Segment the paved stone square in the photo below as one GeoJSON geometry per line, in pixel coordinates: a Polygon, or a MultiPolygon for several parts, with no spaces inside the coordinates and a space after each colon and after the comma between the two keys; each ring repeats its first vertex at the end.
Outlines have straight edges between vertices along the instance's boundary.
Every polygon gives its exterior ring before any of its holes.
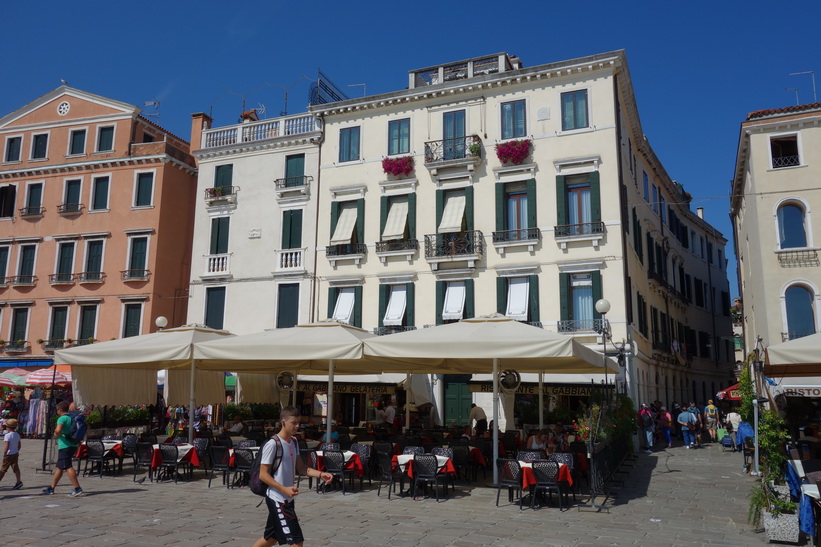
{"type": "MultiPolygon", "coordinates": [[[[612,488],[614,496],[607,500],[608,513],[574,507],[560,512],[557,505],[521,511],[502,493],[500,507],[495,507],[496,490],[483,483],[466,485],[458,480],[450,499],[438,503],[433,499],[416,500],[395,496],[388,502],[385,487],[377,498],[376,484],[343,496],[339,490],[322,495],[308,489],[304,478],[296,504],[308,545],[417,546],[496,546],[643,545],[647,546],[722,545],[765,545],[765,535],[754,533],[746,520],[747,496],[754,479],[742,472],[742,455],[723,451],[717,444],[697,451],[678,447],[648,455],[640,454],[622,476],[625,486],[612,488]]],[[[69,498],[70,484],[65,476],[53,496],[38,495],[51,479],[47,473],[34,473],[42,458],[42,441],[24,439],[21,460],[24,488],[13,491],[14,475],[7,475],[0,485],[0,531],[5,545],[59,546],[66,545],[188,546],[249,545],[261,535],[267,514],[265,506],[256,506],[261,499],[246,489],[225,489],[218,475],[209,490],[202,470],[196,470],[193,482],[133,483],[128,459],[121,477],[80,477],[85,496],[69,498]]],[[[578,496],[578,503],[588,502],[588,496],[578,496]]]]}

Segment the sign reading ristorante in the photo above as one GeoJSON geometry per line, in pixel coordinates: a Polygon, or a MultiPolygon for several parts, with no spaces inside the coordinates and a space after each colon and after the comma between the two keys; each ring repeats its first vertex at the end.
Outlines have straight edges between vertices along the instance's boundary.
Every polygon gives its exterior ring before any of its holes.
{"type": "MultiPolygon", "coordinates": [[[[593,388],[589,385],[584,386],[564,385],[543,385],[543,391],[545,395],[564,396],[590,396],[593,388]]],[[[470,383],[468,386],[470,392],[489,393],[493,393],[493,387],[491,383],[470,383]]],[[[531,395],[538,395],[538,384],[522,384],[515,392],[516,394],[531,395]]],[[[614,387],[610,384],[609,388],[614,387]]]]}
{"type": "MultiPolygon", "coordinates": [[[[334,383],[334,393],[345,394],[374,394],[381,395],[394,394],[396,389],[394,385],[378,384],[354,384],[334,383]]],[[[327,392],[329,385],[325,382],[299,382],[297,386],[297,391],[320,392],[327,392]]]]}

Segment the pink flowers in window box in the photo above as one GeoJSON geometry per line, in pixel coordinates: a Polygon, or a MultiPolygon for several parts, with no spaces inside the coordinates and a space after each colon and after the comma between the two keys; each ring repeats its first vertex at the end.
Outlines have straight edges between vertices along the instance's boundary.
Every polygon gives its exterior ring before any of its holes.
{"type": "Polygon", "coordinates": [[[521,164],[529,156],[531,143],[530,139],[523,139],[504,142],[495,145],[496,154],[499,160],[503,163],[521,164]]]}
{"type": "Polygon", "coordinates": [[[414,158],[411,156],[402,156],[404,157],[389,158],[387,157],[382,160],[383,171],[388,174],[395,176],[408,176],[414,169],[414,158]]]}

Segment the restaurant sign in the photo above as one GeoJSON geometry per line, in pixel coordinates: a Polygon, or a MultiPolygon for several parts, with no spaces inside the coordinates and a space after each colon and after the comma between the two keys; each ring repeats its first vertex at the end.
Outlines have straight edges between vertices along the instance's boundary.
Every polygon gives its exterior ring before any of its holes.
{"type": "Polygon", "coordinates": [[[786,397],[810,397],[817,398],[821,397],[821,386],[783,386],[783,392],[786,397]]]}
{"type": "MultiPolygon", "coordinates": [[[[354,384],[334,383],[334,393],[343,394],[372,394],[383,395],[394,394],[396,389],[394,385],[380,384],[354,384]]],[[[327,392],[329,385],[325,382],[299,382],[297,386],[297,391],[322,392],[327,392]]]]}
{"type": "MultiPolygon", "coordinates": [[[[558,396],[590,396],[593,388],[589,385],[584,386],[564,385],[543,385],[543,393],[547,395],[558,396]]],[[[493,387],[491,383],[470,383],[469,386],[469,392],[489,393],[493,393],[493,387]]],[[[515,392],[516,394],[531,395],[538,395],[538,384],[522,384],[515,392]]],[[[612,385],[607,387],[612,388],[612,385]]]]}

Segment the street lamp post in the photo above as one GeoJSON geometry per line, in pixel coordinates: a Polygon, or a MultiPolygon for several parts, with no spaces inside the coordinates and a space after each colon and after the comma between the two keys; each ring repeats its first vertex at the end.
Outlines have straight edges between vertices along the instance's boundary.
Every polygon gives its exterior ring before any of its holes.
{"type": "Polygon", "coordinates": [[[601,314],[601,326],[600,330],[602,338],[605,381],[605,388],[608,383],[607,368],[606,345],[606,341],[609,335],[610,337],[609,327],[607,323],[606,314],[610,311],[611,305],[609,301],[602,298],[595,303],[595,310],[601,314]]]}

